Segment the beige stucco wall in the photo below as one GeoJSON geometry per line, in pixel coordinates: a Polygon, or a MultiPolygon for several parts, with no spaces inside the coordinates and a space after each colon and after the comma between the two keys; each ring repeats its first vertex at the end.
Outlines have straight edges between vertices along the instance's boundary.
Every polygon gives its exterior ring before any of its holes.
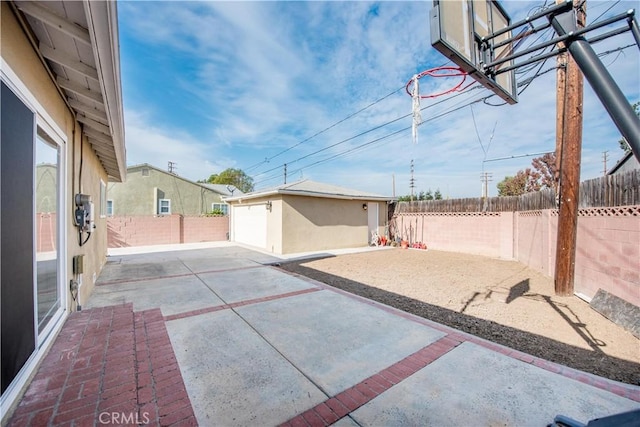
{"type": "Polygon", "coordinates": [[[178,176],[162,172],[152,168],[148,168],[149,176],[143,176],[142,171],[143,167],[129,169],[127,175],[127,181],[123,183],[110,183],[108,187],[107,199],[113,200],[113,216],[120,216],[157,215],[157,199],[171,199],[171,214],[194,215],[201,215],[211,212],[212,203],[222,203],[220,194],[197,185],[178,176]]]}
{"type": "MultiPolygon", "coordinates": [[[[363,205],[367,201],[357,200],[348,200],[284,195],[282,202],[282,253],[291,253],[322,250],[367,246],[370,238],[368,228],[368,211],[363,209],[363,205]]],[[[378,233],[383,234],[386,218],[386,203],[378,202],[379,209],[378,220],[378,233]]]]}
{"type": "Polygon", "coordinates": [[[267,250],[273,253],[282,254],[283,252],[283,236],[282,232],[283,228],[283,201],[281,196],[276,196],[269,199],[272,204],[271,211],[267,213],[267,250]]]}
{"type": "MultiPolygon", "coordinates": [[[[61,152],[65,159],[66,167],[64,197],[66,212],[62,233],[66,236],[66,248],[60,248],[65,259],[66,275],[62,281],[67,285],[72,277],[72,259],[74,255],[83,254],[85,260],[81,301],[85,301],[94,287],[94,277],[98,275],[106,260],[107,242],[106,237],[106,221],[97,214],[99,210],[100,180],[107,181],[107,175],[89,144],[85,141],[81,156],[81,141],[80,128],[46,70],[18,23],[11,9],[6,2],[1,2],[1,26],[0,51],[3,59],[48,115],[55,126],[62,130],[66,141],[61,152]],[[79,247],[77,229],[73,223],[73,212],[75,208],[73,201],[74,194],[79,191],[92,196],[96,211],[95,221],[96,227],[86,245],[79,247]],[[81,178],[80,169],[81,157],[83,162],[81,178]]],[[[72,309],[72,301],[69,296],[67,308],[72,309]]],[[[44,119],[38,118],[39,124],[44,119]]]]}

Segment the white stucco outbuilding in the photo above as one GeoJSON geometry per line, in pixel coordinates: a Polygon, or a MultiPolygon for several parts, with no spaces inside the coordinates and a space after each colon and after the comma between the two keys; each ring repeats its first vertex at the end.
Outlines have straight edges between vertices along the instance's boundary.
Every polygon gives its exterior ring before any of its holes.
{"type": "Polygon", "coordinates": [[[224,199],[230,205],[230,240],[249,245],[277,254],[283,254],[334,249],[367,246],[371,240],[372,233],[385,234],[388,216],[388,204],[394,198],[307,180],[292,183],[224,199]]]}

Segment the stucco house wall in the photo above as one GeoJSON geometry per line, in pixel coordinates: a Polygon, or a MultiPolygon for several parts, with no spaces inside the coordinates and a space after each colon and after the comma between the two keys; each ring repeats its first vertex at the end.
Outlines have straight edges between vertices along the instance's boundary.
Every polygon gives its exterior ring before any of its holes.
{"type": "Polygon", "coordinates": [[[221,194],[204,186],[174,174],[159,169],[147,164],[131,166],[127,170],[127,181],[123,183],[109,183],[106,199],[113,201],[113,216],[160,215],[158,204],[160,199],[170,200],[170,214],[195,215],[202,215],[212,212],[212,203],[222,203],[221,194]]]}
{"type": "MultiPolygon", "coordinates": [[[[282,223],[282,253],[293,253],[314,250],[322,250],[366,246],[370,239],[368,228],[368,212],[362,206],[367,203],[360,200],[347,200],[285,195],[283,200],[282,223]]],[[[386,217],[386,203],[375,202],[379,206],[378,225],[378,233],[382,234],[384,230],[384,221],[386,217]]]]}
{"type": "MultiPolygon", "coordinates": [[[[2,1],[0,5],[0,45],[3,100],[18,108],[2,110],[3,135],[2,142],[2,247],[2,368],[3,372],[0,414],[4,425],[13,404],[24,390],[34,369],[45,354],[69,313],[77,309],[77,305],[86,301],[106,260],[107,250],[107,222],[98,214],[103,208],[100,195],[109,179],[124,179],[124,142],[118,129],[105,136],[115,154],[108,167],[99,156],[111,155],[108,149],[100,155],[94,150],[84,127],[76,119],[63,90],[56,85],[56,76],[38,53],[38,39],[33,44],[27,34],[36,38],[27,27],[31,23],[15,9],[22,5],[2,1]],[[81,243],[74,221],[74,196],[77,192],[91,196],[95,208],[94,225],[89,236],[85,232],[81,243]],[[49,154],[58,152],[56,163],[37,168],[38,149],[46,146],[49,154]],[[31,160],[8,157],[5,153],[24,153],[30,142],[34,145],[31,160]],[[75,255],[81,255],[84,261],[82,275],[73,274],[72,262],[75,255]],[[35,273],[25,280],[4,280],[8,277],[19,277],[27,266],[35,273]],[[80,284],[76,300],[72,296],[69,284],[72,278],[80,284]],[[46,316],[41,313],[41,301],[50,301],[52,309],[46,316]],[[39,327],[40,315],[49,320],[39,327]],[[20,207],[7,200],[20,201],[20,207]],[[20,258],[20,265],[9,262],[20,258]],[[27,300],[32,307],[22,307],[27,300]],[[12,235],[23,237],[11,240],[12,235]],[[40,290],[44,282],[48,286],[40,290]]],[[[78,17],[92,13],[93,27],[83,30],[92,35],[90,45],[84,46],[88,57],[104,54],[111,49],[108,61],[100,63],[99,76],[106,79],[120,72],[110,61],[117,61],[117,47],[110,44],[113,35],[117,33],[117,24],[112,20],[114,4],[86,5],[79,2],[66,2],[65,7],[78,17]]],[[[93,84],[104,90],[104,104],[110,106],[109,124],[117,127],[122,109],[119,99],[113,102],[111,89],[119,93],[119,79],[115,86],[93,84]]]]}
{"type": "Polygon", "coordinates": [[[272,253],[282,254],[367,246],[371,240],[371,232],[375,231],[380,235],[385,235],[388,215],[388,202],[393,198],[357,191],[307,180],[303,180],[262,191],[224,198],[231,206],[230,240],[255,246],[272,253]],[[370,219],[376,223],[369,224],[370,219]]]}

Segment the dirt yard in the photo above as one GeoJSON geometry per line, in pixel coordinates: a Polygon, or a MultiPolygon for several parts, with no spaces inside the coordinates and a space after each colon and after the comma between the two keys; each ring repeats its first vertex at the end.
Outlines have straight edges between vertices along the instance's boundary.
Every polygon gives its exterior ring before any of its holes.
{"type": "Polygon", "coordinates": [[[333,286],[539,357],[581,370],[619,381],[640,385],[640,340],[595,311],[584,301],[576,297],[556,297],[552,280],[517,262],[449,252],[400,249],[396,248],[306,261],[284,263],[280,268],[303,275],[333,286]]]}

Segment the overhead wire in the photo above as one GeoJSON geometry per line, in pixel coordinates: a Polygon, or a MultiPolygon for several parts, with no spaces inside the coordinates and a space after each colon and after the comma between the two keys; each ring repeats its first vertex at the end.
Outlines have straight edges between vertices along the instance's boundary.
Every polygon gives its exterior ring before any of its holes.
{"type": "MultiPolygon", "coordinates": [[[[300,167],[289,172],[293,174],[320,164],[337,159],[368,147],[411,129],[410,126],[392,132],[330,156],[300,167]]],[[[406,118],[413,114],[409,113],[348,138],[288,162],[287,165],[298,162],[345,143],[406,118]]],[[[273,156],[269,159],[275,158],[287,152],[305,142],[331,129],[399,91],[402,87],[348,116],[343,119],[273,156]]],[[[490,106],[498,106],[506,104],[491,104],[486,102],[496,94],[492,94],[480,98],[454,109],[446,111],[423,121],[420,125],[432,121],[479,102],[482,102],[490,106]]],[[[538,67],[534,75],[518,83],[517,88],[524,86],[517,94],[522,94],[534,80],[545,74],[558,68],[554,66],[541,71],[548,59],[545,59],[538,67]]],[[[469,92],[474,89],[481,88],[479,84],[472,87],[466,86],[464,90],[443,100],[421,108],[421,111],[469,92]]],[[[550,30],[546,30],[527,45],[531,46],[541,39],[549,37],[550,30]]],[[[277,175],[269,176],[257,181],[256,185],[278,178],[282,175],[278,173],[277,175]]],[[[285,163],[256,175],[253,178],[281,169],[285,163]]],[[[618,52],[635,45],[631,45],[604,52],[600,56],[618,52]]],[[[524,75],[536,68],[537,63],[517,73],[524,75]]],[[[594,23],[615,6],[615,4],[598,17],[594,23]]],[[[265,164],[264,160],[257,165],[265,164]]],[[[554,47],[549,50],[553,51],[554,47]]]]}
{"type": "Polygon", "coordinates": [[[364,107],[327,127],[289,147],[268,158],[265,158],[265,160],[247,168],[246,171],[252,170],[259,166],[272,160],[308,141],[324,133],[364,111],[400,91],[403,88],[401,87],[392,92],[376,100],[364,107]]]}
{"type": "MultiPolygon", "coordinates": [[[[339,158],[387,139],[395,135],[411,130],[412,126],[408,126],[390,133],[366,142],[331,156],[300,167],[300,168],[290,171],[291,175],[308,168],[339,158]]],[[[495,94],[490,94],[490,95],[479,98],[460,106],[448,110],[425,120],[417,126],[421,126],[425,123],[433,121],[460,110],[470,105],[483,101],[485,98],[495,96],[495,94]]],[[[262,180],[255,182],[256,185],[275,179],[281,176],[280,174],[276,174],[262,179],[262,180]]],[[[422,110],[432,107],[447,100],[445,100],[432,104],[421,109],[422,110]]],[[[408,114],[392,121],[396,122],[400,119],[409,117],[412,114],[408,114]]],[[[462,94],[462,92],[446,99],[449,99],[462,94]]],[[[334,146],[338,144],[333,144],[334,146]]],[[[306,158],[310,156],[305,156],[306,158]]]]}
{"type": "MultiPolygon", "coordinates": [[[[412,115],[412,112],[404,115],[376,126],[360,133],[327,146],[290,161],[286,162],[287,166],[325,151],[353,140],[360,137],[406,118],[412,115]]],[[[433,107],[439,104],[469,92],[482,86],[478,84],[468,88],[462,92],[457,93],[448,98],[433,103],[421,109],[422,110],[433,107]]],[[[253,175],[254,179],[273,171],[282,169],[285,163],[257,174],[253,175]]],[[[265,179],[255,182],[257,183],[265,181],[265,179]]]]}

